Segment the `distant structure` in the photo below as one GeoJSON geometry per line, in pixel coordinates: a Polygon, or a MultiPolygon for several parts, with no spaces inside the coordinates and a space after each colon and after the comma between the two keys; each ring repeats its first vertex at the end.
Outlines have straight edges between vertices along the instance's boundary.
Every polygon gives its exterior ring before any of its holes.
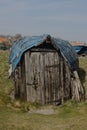
{"type": "Polygon", "coordinates": [[[12,46],[9,41],[7,37],[4,36],[0,36],[0,50],[4,50],[8,49],[12,46]]]}
{"type": "Polygon", "coordinates": [[[9,60],[10,60],[10,65],[12,65],[12,73],[14,81],[15,93],[15,97],[31,102],[37,102],[43,104],[60,104],[67,100],[72,99],[74,99],[78,101],[82,100],[84,96],[84,91],[79,79],[78,72],[77,74],[78,68],[78,58],[76,53],[72,46],[68,42],[61,39],[57,39],[52,37],[49,35],[45,35],[41,36],[38,36],[26,37],[19,41],[15,43],[12,47],[12,48],[9,60]]]}
{"type": "Polygon", "coordinates": [[[1,34],[0,39],[0,50],[6,50],[11,48],[14,43],[15,42],[21,40],[19,39],[23,39],[22,38],[21,34],[17,34],[14,36],[8,36],[10,35],[6,36],[2,36],[1,34]]]}
{"type": "Polygon", "coordinates": [[[77,54],[85,56],[86,54],[87,56],[87,43],[79,42],[70,42],[72,46],[73,46],[76,51],[77,54]]]}

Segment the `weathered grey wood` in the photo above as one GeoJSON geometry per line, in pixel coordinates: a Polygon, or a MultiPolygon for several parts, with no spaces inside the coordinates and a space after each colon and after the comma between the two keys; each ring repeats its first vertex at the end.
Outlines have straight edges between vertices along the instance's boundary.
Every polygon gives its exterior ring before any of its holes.
{"type": "Polygon", "coordinates": [[[25,54],[25,61],[28,60],[29,60],[29,62],[27,61],[25,65],[25,70],[29,70],[27,71],[26,72],[26,91],[28,91],[27,94],[27,100],[30,101],[34,101],[41,102],[43,104],[47,103],[52,101],[52,102],[58,99],[58,90],[59,84],[57,84],[57,81],[59,76],[59,72],[56,71],[60,69],[59,68],[58,53],[56,52],[50,53],[52,52],[46,53],[42,52],[44,53],[37,52],[39,53],[32,52],[30,56],[30,58],[28,53],[25,54]],[[36,91],[35,89],[36,87],[36,91]],[[54,60],[55,59],[57,60],[54,60]]]}
{"type": "Polygon", "coordinates": [[[59,84],[55,81],[58,81],[59,73],[58,71],[57,73],[57,71],[59,67],[58,63],[59,65],[58,60],[58,53],[57,52],[55,53],[47,53],[45,56],[45,79],[44,77],[45,82],[46,92],[45,91],[46,95],[46,101],[47,103],[51,103],[52,101],[52,104],[54,100],[54,103],[57,98],[55,97],[58,97],[58,88],[59,84]],[[57,91],[56,89],[57,87],[57,91]]]}
{"type": "Polygon", "coordinates": [[[49,91],[49,85],[48,78],[49,80],[48,76],[49,78],[49,73],[47,69],[48,63],[48,59],[47,55],[48,54],[44,55],[45,62],[44,71],[44,80],[45,92],[45,103],[47,104],[49,100],[49,93],[48,95],[49,91]]]}
{"type": "Polygon", "coordinates": [[[64,83],[63,79],[64,81],[63,70],[63,60],[61,56],[60,64],[61,66],[60,65],[61,73],[60,72],[61,80],[61,100],[63,104],[64,101],[64,83]]]}
{"type": "Polygon", "coordinates": [[[16,96],[22,98],[20,99],[25,99],[30,102],[36,102],[44,104],[50,103],[48,104],[60,104],[64,102],[64,101],[72,98],[78,100],[78,101],[81,100],[82,96],[84,95],[84,91],[82,86],[81,85],[77,72],[74,72],[70,70],[68,65],[67,63],[62,56],[60,52],[61,51],[56,51],[55,49],[51,50],[53,49],[40,48],[42,49],[36,48],[34,48],[29,51],[25,52],[25,53],[20,62],[20,63],[15,71],[14,75],[15,87],[15,94],[16,96]],[[70,76],[73,75],[72,77],[70,76]]]}
{"type": "Polygon", "coordinates": [[[31,52],[56,52],[56,50],[55,49],[51,49],[41,48],[33,48],[32,47],[31,52]]]}
{"type": "Polygon", "coordinates": [[[14,91],[15,91],[14,94],[16,95],[14,95],[17,99],[19,96],[19,89],[18,84],[19,86],[18,81],[18,69],[16,69],[14,73],[14,84],[15,86],[14,91]]]}
{"type": "Polygon", "coordinates": [[[55,87],[55,100],[59,100],[59,54],[57,52],[55,56],[54,54],[54,60],[55,58],[54,63],[55,64],[57,64],[57,68],[56,66],[54,74],[55,76],[55,85],[54,83],[55,87]]]}
{"type": "MultiPolygon", "coordinates": [[[[42,102],[42,104],[45,104],[45,95],[44,95],[44,88],[46,87],[44,86],[44,63],[45,61],[44,61],[44,53],[39,53],[40,56],[39,57],[40,57],[39,64],[40,64],[40,69],[39,72],[40,72],[40,80],[41,82],[40,82],[39,87],[41,88],[40,91],[41,92],[41,102],[42,102]]],[[[39,68],[38,69],[39,69],[39,68]]]]}
{"type": "Polygon", "coordinates": [[[64,66],[63,69],[64,67],[63,72],[63,76],[64,74],[63,78],[64,76],[64,99],[67,100],[71,97],[71,73],[69,68],[66,62],[64,62],[64,66]]]}
{"type": "Polygon", "coordinates": [[[27,73],[28,78],[27,82],[28,86],[28,89],[29,93],[27,99],[29,101],[36,102],[34,101],[40,102],[41,102],[41,101],[43,98],[42,99],[43,93],[39,93],[41,92],[40,88],[41,89],[40,87],[44,86],[43,83],[43,73],[42,69],[43,69],[42,65],[44,65],[42,63],[43,59],[42,61],[42,57],[39,53],[35,54],[37,53],[31,53],[31,54],[27,62],[28,62],[28,72],[27,70],[28,75],[27,73]]]}
{"type": "Polygon", "coordinates": [[[26,100],[26,83],[25,70],[25,63],[24,54],[23,56],[20,63],[20,69],[21,79],[20,77],[21,85],[20,83],[21,87],[21,91],[20,89],[21,93],[20,91],[22,100],[24,100],[22,99],[26,100]]]}
{"type": "Polygon", "coordinates": [[[28,85],[29,77],[29,73],[30,73],[28,68],[30,67],[28,63],[29,61],[29,52],[26,52],[25,55],[25,71],[26,83],[26,97],[28,102],[31,96],[30,93],[31,95],[31,89],[29,89],[29,83],[28,85]]]}
{"type": "Polygon", "coordinates": [[[74,91],[73,98],[77,100],[77,101],[81,101],[82,98],[83,100],[84,94],[84,90],[79,78],[77,71],[75,71],[73,72],[74,76],[73,82],[74,84],[74,91]]]}
{"type": "Polygon", "coordinates": [[[29,85],[28,89],[29,93],[29,97],[27,97],[28,101],[35,102],[35,99],[37,102],[37,97],[36,93],[37,89],[37,71],[35,65],[36,67],[36,59],[35,55],[32,55],[32,52],[31,54],[28,61],[28,83],[29,85]]]}

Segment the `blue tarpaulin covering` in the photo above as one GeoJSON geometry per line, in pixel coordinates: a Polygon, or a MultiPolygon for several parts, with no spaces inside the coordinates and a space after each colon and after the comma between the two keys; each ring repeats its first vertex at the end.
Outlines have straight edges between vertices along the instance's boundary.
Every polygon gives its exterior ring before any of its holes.
{"type": "MultiPolygon", "coordinates": [[[[21,40],[15,43],[12,47],[12,48],[9,60],[10,64],[12,64],[12,70],[13,72],[16,68],[21,59],[21,57],[25,51],[26,51],[32,48],[33,47],[37,46],[41,44],[46,40],[48,35],[43,35],[41,36],[33,36],[25,37],[21,40]]],[[[70,42],[60,39],[58,39],[51,37],[52,42],[54,45],[56,49],[56,50],[60,50],[61,53],[64,58],[68,64],[71,69],[75,69],[79,66],[75,64],[78,58],[77,59],[77,55],[74,49],[69,43],[70,42]]]]}

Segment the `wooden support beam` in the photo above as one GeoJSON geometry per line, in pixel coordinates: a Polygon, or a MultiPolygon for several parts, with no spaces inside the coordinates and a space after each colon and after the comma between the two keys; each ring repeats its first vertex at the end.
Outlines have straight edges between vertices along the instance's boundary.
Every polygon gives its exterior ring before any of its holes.
{"type": "Polygon", "coordinates": [[[84,89],[79,78],[79,76],[77,72],[78,71],[74,71],[73,73],[74,77],[73,81],[74,85],[73,83],[74,87],[73,85],[74,89],[73,97],[72,98],[78,101],[81,101],[84,97],[84,89]]]}

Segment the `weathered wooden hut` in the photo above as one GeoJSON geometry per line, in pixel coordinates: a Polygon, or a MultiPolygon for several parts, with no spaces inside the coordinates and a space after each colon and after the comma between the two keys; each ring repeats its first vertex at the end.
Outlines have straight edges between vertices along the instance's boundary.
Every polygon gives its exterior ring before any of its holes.
{"type": "Polygon", "coordinates": [[[71,45],[66,41],[59,39],[54,38],[49,35],[44,35],[42,36],[38,36],[26,37],[19,41],[14,44],[11,51],[10,60],[10,64],[12,64],[12,73],[14,78],[15,93],[15,97],[17,97],[21,99],[26,100],[30,102],[36,102],[44,104],[54,104],[62,103],[67,100],[72,98],[78,100],[80,100],[84,94],[83,89],[79,81],[79,88],[78,85],[77,81],[79,78],[77,73],[78,67],[78,60],[77,55],[75,51],[71,45]]]}

